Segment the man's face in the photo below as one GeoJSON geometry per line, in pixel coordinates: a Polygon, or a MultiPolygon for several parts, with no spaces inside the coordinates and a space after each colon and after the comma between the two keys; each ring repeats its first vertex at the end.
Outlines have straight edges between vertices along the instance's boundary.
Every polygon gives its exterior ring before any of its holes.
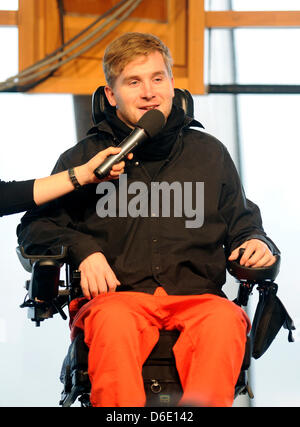
{"type": "Polygon", "coordinates": [[[171,111],[174,94],[174,81],[169,75],[162,56],[157,50],[147,56],[138,56],[126,66],[116,80],[113,88],[106,86],[105,91],[107,97],[111,105],[116,107],[117,116],[132,129],[147,110],[156,108],[162,112],[167,119],[171,111]]]}

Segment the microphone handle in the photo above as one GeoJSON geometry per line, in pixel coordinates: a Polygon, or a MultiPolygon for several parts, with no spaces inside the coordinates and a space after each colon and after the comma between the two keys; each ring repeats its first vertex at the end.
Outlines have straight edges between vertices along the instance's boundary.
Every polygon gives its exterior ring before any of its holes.
{"type": "Polygon", "coordinates": [[[131,152],[134,147],[148,138],[146,132],[141,128],[135,128],[128,137],[123,140],[119,145],[122,149],[120,153],[113,155],[109,157],[100,165],[94,170],[94,173],[98,179],[102,179],[106,177],[110,171],[113,165],[120,162],[127,154],[131,152]]]}

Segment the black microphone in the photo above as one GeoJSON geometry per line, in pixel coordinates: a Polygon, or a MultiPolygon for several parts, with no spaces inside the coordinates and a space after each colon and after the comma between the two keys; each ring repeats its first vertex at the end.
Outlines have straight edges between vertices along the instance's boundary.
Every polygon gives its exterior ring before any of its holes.
{"type": "Polygon", "coordinates": [[[124,139],[118,146],[122,148],[119,154],[113,155],[108,158],[100,165],[94,170],[94,173],[98,179],[102,179],[107,176],[113,165],[120,162],[125,156],[133,150],[136,146],[149,138],[153,138],[157,134],[158,134],[165,124],[165,118],[162,112],[156,109],[154,109],[146,112],[140,119],[137,123],[135,129],[131,132],[129,136],[124,139]]]}

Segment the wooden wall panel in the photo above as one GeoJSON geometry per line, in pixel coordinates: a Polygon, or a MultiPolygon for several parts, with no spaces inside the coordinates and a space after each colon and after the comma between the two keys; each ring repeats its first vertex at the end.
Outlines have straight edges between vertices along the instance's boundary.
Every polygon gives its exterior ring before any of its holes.
{"type": "MultiPolygon", "coordinates": [[[[87,52],[81,54],[75,59],[63,65],[49,78],[30,91],[34,93],[40,92],[84,94],[91,94],[98,85],[106,83],[102,69],[102,59],[105,48],[112,40],[124,33],[130,31],[147,32],[155,34],[168,45],[172,53],[174,61],[174,77],[187,87],[188,72],[187,67],[187,0],[162,0],[160,9],[159,19],[150,19],[147,11],[154,0],[143,0],[144,10],[144,19],[135,19],[131,17],[116,28],[87,52]]],[[[30,0],[25,8],[25,4],[28,0],[21,0],[22,6],[21,16],[28,16],[27,23],[32,27],[32,31],[25,34],[25,30],[22,30],[20,36],[23,40],[22,56],[26,56],[26,61],[21,63],[23,68],[27,66],[58,48],[60,44],[58,12],[56,0],[30,0]],[[33,22],[33,15],[40,17],[45,13],[39,24],[33,22]],[[35,40],[34,33],[37,37],[35,40]]],[[[72,13],[70,8],[64,17],[65,41],[69,40],[93,22],[97,18],[86,14],[81,16],[72,13]]],[[[110,27],[106,27],[89,41],[92,41],[110,27]]],[[[82,10],[82,4],[74,2],[78,7],[77,11],[82,10]]],[[[80,48],[68,53],[68,57],[79,50],[80,48]]],[[[88,4],[96,6],[93,1],[88,4]]],[[[105,21],[98,22],[97,26],[105,21]]]]}
{"type": "MultiPolygon", "coordinates": [[[[31,92],[39,92],[85,94],[91,94],[97,85],[104,84],[104,77],[102,69],[102,60],[104,49],[109,42],[123,33],[129,31],[149,32],[157,35],[170,47],[174,61],[174,74],[176,87],[185,87],[195,94],[205,94],[204,75],[204,36],[205,28],[267,27],[300,27],[300,11],[262,11],[258,12],[238,11],[204,11],[204,0],[144,0],[129,18],[87,52],[80,54],[77,58],[62,66],[48,79],[34,88],[31,92]]],[[[0,11],[0,25],[19,25],[19,69],[21,70],[33,64],[61,46],[61,37],[59,23],[59,14],[57,0],[19,0],[19,11],[0,11]]],[[[65,40],[69,40],[85,28],[108,9],[117,4],[120,0],[64,0],[64,18],[65,40]]],[[[68,52],[69,57],[75,52],[68,52]]]]}
{"type": "MultiPolygon", "coordinates": [[[[88,15],[101,15],[109,9],[119,3],[120,0],[107,0],[103,1],[95,0],[64,0],[64,10],[66,14],[88,15]]],[[[158,20],[156,21],[166,22],[168,18],[168,0],[153,0],[142,2],[133,13],[132,18],[158,20]]]]}

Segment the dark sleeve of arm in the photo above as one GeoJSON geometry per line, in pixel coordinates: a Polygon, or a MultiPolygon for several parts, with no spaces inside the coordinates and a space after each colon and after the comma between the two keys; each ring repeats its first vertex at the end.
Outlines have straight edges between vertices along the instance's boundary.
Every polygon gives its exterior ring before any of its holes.
{"type": "Polygon", "coordinates": [[[55,207],[56,202],[51,202],[51,206],[43,206],[27,212],[21,221],[17,229],[18,241],[19,245],[23,247],[26,253],[32,255],[36,254],[41,255],[45,254],[52,255],[56,255],[61,253],[61,247],[67,247],[67,261],[76,267],[88,256],[96,252],[102,252],[102,249],[92,236],[81,232],[73,228],[72,222],[68,220],[65,212],[59,207],[55,207]]]}
{"type": "MultiPolygon", "coordinates": [[[[78,197],[75,192],[61,198],[37,207],[27,212],[23,217],[17,229],[18,241],[19,245],[24,247],[26,253],[31,254],[49,254],[54,255],[60,253],[62,246],[67,247],[68,253],[68,257],[67,261],[72,263],[76,268],[81,261],[91,254],[97,252],[102,251],[99,245],[92,236],[76,230],[76,209],[70,209],[70,204],[77,207],[75,198],[78,197]]],[[[56,173],[67,168],[62,162],[58,162],[52,173],[56,173]]]]}
{"type": "Polygon", "coordinates": [[[33,180],[15,182],[17,181],[7,182],[0,181],[0,216],[13,214],[17,213],[31,209],[36,206],[33,197],[33,192],[34,180],[33,180]]]}
{"type": "Polygon", "coordinates": [[[247,240],[254,239],[260,239],[266,243],[274,255],[281,253],[274,243],[266,234],[263,228],[261,214],[258,206],[246,198],[241,182],[234,164],[227,150],[225,148],[224,161],[223,178],[221,195],[220,200],[220,211],[227,224],[227,233],[225,249],[228,256],[233,250],[247,240]]]}

